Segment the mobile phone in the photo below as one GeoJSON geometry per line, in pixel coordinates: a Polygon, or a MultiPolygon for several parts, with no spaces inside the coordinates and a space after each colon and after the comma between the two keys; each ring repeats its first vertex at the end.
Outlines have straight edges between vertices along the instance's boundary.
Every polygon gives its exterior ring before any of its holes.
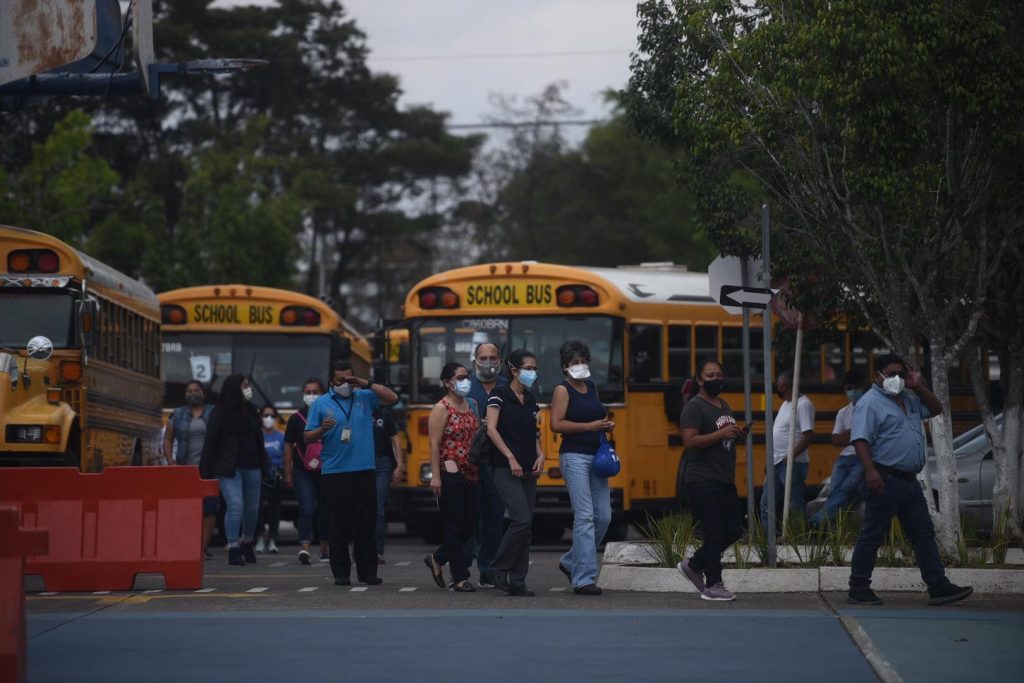
{"type": "Polygon", "coordinates": [[[742,427],[742,431],[745,433],[749,433],[751,430],[753,426],[757,421],[758,420],[754,419],[752,420],[742,427]]]}

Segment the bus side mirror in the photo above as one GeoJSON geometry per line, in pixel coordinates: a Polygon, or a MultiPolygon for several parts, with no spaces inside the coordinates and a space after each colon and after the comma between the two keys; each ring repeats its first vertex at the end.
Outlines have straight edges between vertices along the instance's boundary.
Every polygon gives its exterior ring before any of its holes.
{"type": "Polygon", "coordinates": [[[94,299],[90,298],[82,301],[79,305],[78,325],[82,346],[90,349],[94,347],[96,342],[96,328],[98,312],[98,302],[94,299]]]}

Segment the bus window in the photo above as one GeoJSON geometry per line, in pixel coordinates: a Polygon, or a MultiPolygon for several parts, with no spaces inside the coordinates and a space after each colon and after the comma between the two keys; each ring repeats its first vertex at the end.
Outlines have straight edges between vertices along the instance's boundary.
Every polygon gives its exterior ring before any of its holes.
{"type": "Polygon", "coordinates": [[[662,334],[662,326],[637,324],[629,326],[630,340],[630,383],[645,383],[662,381],[661,356],[662,334]]]}
{"type": "MultiPolygon", "coordinates": [[[[743,378],[742,327],[722,326],[722,361],[728,376],[738,379],[743,378]]],[[[750,328],[750,371],[752,380],[763,378],[763,329],[750,328]]]]}
{"type": "Polygon", "coordinates": [[[668,349],[669,381],[674,382],[682,381],[692,376],[693,372],[691,365],[691,354],[692,344],[691,335],[692,327],[688,325],[668,325],[668,349]]]}
{"type": "Polygon", "coordinates": [[[719,359],[718,334],[718,326],[697,326],[695,333],[696,359],[698,363],[705,359],[710,358],[719,359]]]}
{"type": "Polygon", "coordinates": [[[24,349],[30,339],[35,336],[40,335],[48,337],[56,348],[70,347],[74,344],[72,298],[66,290],[7,288],[0,299],[0,317],[3,321],[0,331],[0,345],[19,350],[24,349]]]}
{"type": "Polygon", "coordinates": [[[838,342],[827,342],[823,345],[824,365],[824,375],[822,379],[825,384],[837,384],[842,382],[845,372],[846,365],[845,360],[845,336],[838,342]]]}

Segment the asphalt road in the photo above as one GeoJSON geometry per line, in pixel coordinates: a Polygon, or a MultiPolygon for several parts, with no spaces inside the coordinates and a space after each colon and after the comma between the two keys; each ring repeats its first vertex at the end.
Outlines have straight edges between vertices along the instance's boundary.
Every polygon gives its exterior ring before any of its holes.
{"type": "Polygon", "coordinates": [[[884,607],[848,609],[842,594],[742,594],[734,603],[708,603],[691,594],[609,592],[599,597],[574,596],[556,566],[562,546],[535,547],[528,583],[537,596],[516,599],[490,589],[462,595],[437,589],[422,562],[428,548],[412,538],[389,538],[381,586],[335,587],[327,564],[299,565],[295,546],[282,544],[282,554],[260,556],[256,566],[228,567],[224,551],[206,563],[205,587],[200,591],[164,591],[160,576],[140,576],[134,592],[99,594],[47,594],[36,579],[28,579],[29,681],[491,681],[717,681],[870,680],[949,681],[1017,680],[1024,667],[1024,598],[980,595],[948,608],[927,608],[924,594],[886,594],[884,607]]]}

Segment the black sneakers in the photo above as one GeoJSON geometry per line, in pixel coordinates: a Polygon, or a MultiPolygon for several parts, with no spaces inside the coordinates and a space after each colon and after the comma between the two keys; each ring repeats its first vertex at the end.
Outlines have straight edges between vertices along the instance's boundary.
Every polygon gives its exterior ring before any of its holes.
{"type": "Polygon", "coordinates": [[[970,596],[973,592],[973,588],[969,586],[965,587],[958,586],[948,581],[946,583],[934,588],[929,588],[929,605],[936,606],[954,603],[970,596]]]}
{"type": "Polygon", "coordinates": [[[351,581],[349,578],[341,577],[336,577],[334,580],[334,584],[340,586],[351,586],[351,581]]]}
{"type": "Polygon", "coordinates": [[[883,600],[876,595],[868,586],[862,587],[851,587],[848,593],[847,603],[861,605],[883,605],[883,600]]]}
{"type": "Polygon", "coordinates": [[[251,564],[256,564],[257,560],[255,555],[253,543],[248,543],[242,542],[240,545],[245,562],[251,564]]]}
{"type": "Polygon", "coordinates": [[[241,547],[228,547],[228,559],[229,565],[238,566],[244,566],[246,563],[241,547]]]}
{"type": "Polygon", "coordinates": [[[587,585],[573,588],[574,595],[595,596],[599,596],[603,594],[603,590],[594,584],[587,584],[587,585]]]}

